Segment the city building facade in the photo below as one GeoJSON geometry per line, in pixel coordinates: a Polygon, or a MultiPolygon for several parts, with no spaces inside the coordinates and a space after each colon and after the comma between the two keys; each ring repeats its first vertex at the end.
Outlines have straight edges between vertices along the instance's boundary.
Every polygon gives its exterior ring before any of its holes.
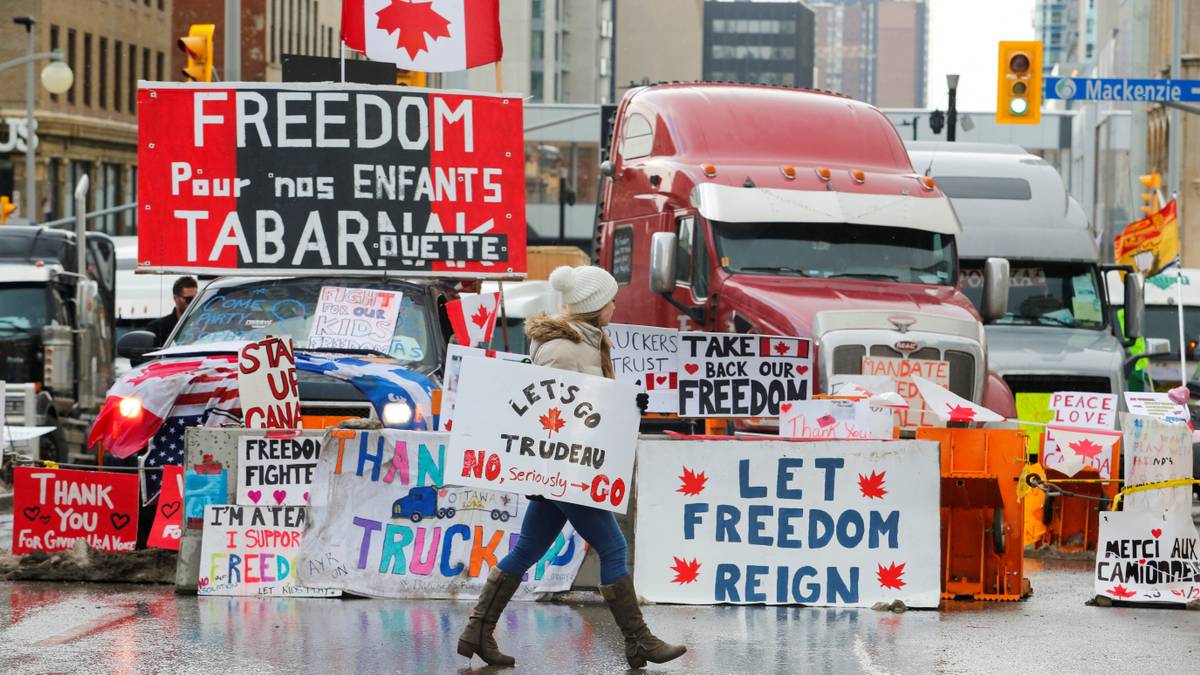
{"type": "Polygon", "coordinates": [[[702,76],[704,80],[755,83],[809,88],[813,87],[814,25],[814,11],[802,2],[706,2],[704,6],[704,22],[702,76]]]}
{"type": "Polygon", "coordinates": [[[928,0],[816,0],[810,3],[815,15],[815,84],[817,88],[836,91],[881,107],[912,108],[924,106],[926,102],[929,34],[928,0]]]}

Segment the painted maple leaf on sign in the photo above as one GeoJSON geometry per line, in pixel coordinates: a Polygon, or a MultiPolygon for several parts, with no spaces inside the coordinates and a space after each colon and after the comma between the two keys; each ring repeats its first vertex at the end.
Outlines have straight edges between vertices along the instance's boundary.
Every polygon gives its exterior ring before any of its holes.
{"type": "Polygon", "coordinates": [[[471,316],[471,320],[477,327],[482,328],[484,327],[490,317],[490,315],[486,309],[481,305],[477,309],[475,313],[471,316]]]}
{"type": "Polygon", "coordinates": [[[693,496],[697,495],[705,488],[708,478],[704,472],[696,472],[684,467],[680,476],[681,484],[676,491],[688,496],[693,496]]]}
{"type": "Polygon", "coordinates": [[[787,343],[783,342],[779,342],[774,345],[774,349],[778,354],[782,355],[786,354],[789,350],[787,343]]]}
{"type": "Polygon", "coordinates": [[[1081,456],[1093,459],[1103,450],[1103,446],[1093,442],[1086,438],[1067,446],[1076,453],[1081,456]]]}
{"type": "Polygon", "coordinates": [[[877,577],[881,587],[899,590],[907,583],[902,579],[904,571],[905,563],[896,564],[894,561],[890,566],[886,567],[881,564],[877,565],[877,577]]]}
{"type": "Polygon", "coordinates": [[[960,405],[953,405],[947,404],[949,419],[950,422],[970,422],[974,420],[976,413],[974,409],[960,405]]]}
{"type": "Polygon", "coordinates": [[[701,564],[694,558],[689,562],[684,558],[674,557],[674,564],[670,569],[676,573],[675,578],[671,580],[671,583],[682,584],[688,584],[696,581],[701,564]]]}
{"type": "Polygon", "coordinates": [[[888,492],[884,487],[885,483],[886,471],[879,473],[872,471],[869,477],[859,473],[859,486],[862,496],[869,498],[875,498],[882,499],[888,492]]]}
{"type": "Polygon", "coordinates": [[[561,411],[557,408],[550,408],[546,414],[539,416],[539,420],[543,428],[549,431],[548,437],[554,433],[560,431],[565,424],[565,420],[561,419],[561,411]]]}
{"type": "Polygon", "coordinates": [[[1123,587],[1123,585],[1116,585],[1116,586],[1105,591],[1108,594],[1119,599],[1126,599],[1136,595],[1136,591],[1129,590],[1123,587]]]}
{"type": "Polygon", "coordinates": [[[449,29],[450,21],[434,10],[431,2],[420,2],[405,0],[393,0],[390,5],[376,12],[378,28],[388,33],[398,32],[397,45],[399,49],[407,51],[410,59],[415,59],[419,52],[428,50],[427,35],[429,40],[435,40],[440,37],[450,38],[449,29]]]}

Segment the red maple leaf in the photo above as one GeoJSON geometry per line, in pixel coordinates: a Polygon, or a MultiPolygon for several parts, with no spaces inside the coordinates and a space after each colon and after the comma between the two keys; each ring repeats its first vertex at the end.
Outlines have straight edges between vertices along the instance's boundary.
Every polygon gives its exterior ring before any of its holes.
{"type": "Polygon", "coordinates": [[[890,566],[886,567],[878,563],[877,577],[881,587],[899,590],[907,583],[902,579],[904,571],[905,563],[896,564],[894,561],[890,566]]]}
{"type": "Polygon", "coordinates": [[[1116,586],[1105,591],[1108,594],[1120,599],[1130,598],[1136,595],[1136,591],[1129,590],[1124,588],[1123,585],[1116,585],[1116,586]]]}
{"type": "Polygon", "coordinates": [[[694,472],[688,468],[684,467],[680,476],[681,485],[676,491],[688,496],[693,496],[697,495],[705,488],[708,478],[704,472],[694,472]]]}
{"type": "Polygon", "coordinates": [[[954,422],[969,422],[973,421],[976,413],[975,410],[969,407],[960,405],[953,405],[946,403],[949,414],[949,421],[954,422]]]}
{"type": "Polygon", "coordinates": [[[559,430],[565,425],[565,420],[561,419],[561,411],[557,408],[550,408],[546,415],[540,415],[539,420],[544,429],[549,431],[548,437],[559,430]]]}
{"type": "Polygon", "coordinates": [[[872,471],[869,477],[859,473],[859,485],[862,496],[869,498],[877,498],[882,499],[888,492],[884,488],[886,471],[879,473],[872,471]]]}
{"type": "Polygon", "coordinates": [[[779,342],[774,345],[774,349],[778,354],[782,355],[787,353],[789,349],[785,342],[779,342]]]}
{"type": "Polygon", "coordinates": [[[415,59],[418,53],[428,49],[426,34],[432,40],[441,37],[450,38],[449,27],[450,21],[432,9],[432,2],[420,2],[404,0],[393,0],[390,5],[376,12],[378,28],[388,33],[398,31],[397,48],[407,51],[410,59],[415,59]]]}
{"type": "Polygon", "coordinates": [[[1103,446],[1095,443],[1086,438],[1067,446],[1077,454],[1086,458],[1093,459],[1103,450],[1103,446]]]}
{"type": "Polygon", "coordinates": [[[670,569],[677,574],[671,583],[684,584],[696,582],[701,565],[694,557],[689,563],[685,558],[673,557],[675,563],[670,569]]]}
{"type": "Polygon", "coordinates": [[[475,313],[470,317],[472,322],[479,328],[483,328],[490,317],[489,313],[481,304],[475,313]]]}

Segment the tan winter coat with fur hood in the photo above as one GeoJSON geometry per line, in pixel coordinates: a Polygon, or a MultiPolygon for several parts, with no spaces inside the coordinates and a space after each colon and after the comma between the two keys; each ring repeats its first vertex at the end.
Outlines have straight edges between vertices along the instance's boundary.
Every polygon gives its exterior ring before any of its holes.
{"type": "Polygon", "coordinates": [[[570,320],[560,315],[540,315],[526,320],[525,333],[530,340],[529,353],[534,364],[572,371],[590,375],[603,376],[601,361],[601,350],[602,334],[600,329],[589,324],[570,320]]]}

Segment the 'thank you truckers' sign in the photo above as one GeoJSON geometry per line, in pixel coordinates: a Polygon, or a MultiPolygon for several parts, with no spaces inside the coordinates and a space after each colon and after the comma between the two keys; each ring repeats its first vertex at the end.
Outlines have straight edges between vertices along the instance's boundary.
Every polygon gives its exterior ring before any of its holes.
{"type": "Polygon", "coordinates": [[[526,272],[522,100],[515,96],[415,90],[398,87],[324,83],[142,83],[139,90],[139,270],[230,274],[327,273],[330,267],[351,275],[390,272],[419,275],[515,278],[526,272]]]}

